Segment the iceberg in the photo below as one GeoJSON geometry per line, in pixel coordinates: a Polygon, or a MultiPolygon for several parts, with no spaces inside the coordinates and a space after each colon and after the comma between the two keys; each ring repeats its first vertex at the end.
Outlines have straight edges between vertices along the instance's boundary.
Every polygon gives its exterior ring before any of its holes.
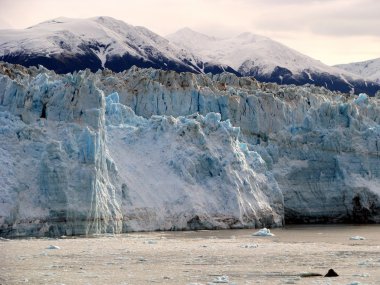
{"type": "Polygon", "coordinates": [[[270,230],[266,228],[262,228],[264,229],[261,229],[253,234],[251,235],[256,236],[274,236],[274,234],[270,232],[270,230]]]}
{"type": "Polygon", "coordinates": [[[365,240],[365,238],[361,236],[354,236],[350,237],[350,240],[365,240]]]}

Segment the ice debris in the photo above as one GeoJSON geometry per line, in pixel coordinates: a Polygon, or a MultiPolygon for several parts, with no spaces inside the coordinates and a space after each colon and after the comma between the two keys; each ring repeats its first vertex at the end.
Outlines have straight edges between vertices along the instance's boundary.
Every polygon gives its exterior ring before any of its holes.
{"type": "Polygon", "coordinates": [[[266,228],[262,228],[264,229],[261,229],[253,234],[251,235],[256,236],[274,236],[274,234],[270,232],[270,230],[266,228]]]}
{"type": "Polygon", "coordinates": [[[241,248],[258,248],[259,247],[258,244],[244,244],[246,245],[242,245],[241,248]]]}
{"type": "Polygon", "coordinates": [[[354,274],[351,276],[357,277],[368,278],[370,275],[367,273],[361,273],[359,274],[354,274]]]}
{"type": "Polygon", "coordinates": [[[220,283],[229,283],[229,277],[225,275],[221,276],[218,276],[215,278],[214,279],[212,282],[213,283],[219,284],[220,283]]]}
{"type": "Polygon", "coordinates": [[[45,249],[57,250],[62,249],[58,246],[52,245],[50,245],[45,249]]]}
{"type": "Polygon", "coordinates": [[[354,236],[350,237],[350,240],[365,240],[365,238],[361,236],[354,236]]]}

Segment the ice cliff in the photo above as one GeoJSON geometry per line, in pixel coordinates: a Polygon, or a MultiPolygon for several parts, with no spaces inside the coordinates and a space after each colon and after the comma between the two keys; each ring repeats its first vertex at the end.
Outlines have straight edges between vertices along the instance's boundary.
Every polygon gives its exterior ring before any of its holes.
{"type": "Polygon", "coordinates": [[[117,75],[104,71],[101,89],[108,93],[118,91],[121,102],[129,106],[139,115],[146,117],[156,114],[179,116],[197,112],[204,115],[210,112],[220,113],[223,121],[229,119],[234,126],[240,127],[243,141],[247,142],[248,149],[258,152],[274,175],[284,196],[285,208],[285,221],[293,222],[380,222],[380,96],[371,98],[363,94],[356,96],[329,91],[324,88],[307,85],[300,87],[260,83],[250,78],[241,78],[226,73],[218,75],[203,76],[184,73],[166,72],[148,69],[133,69],[117,75]]]}
{"type": "Polygon", "coordinates": [[[250,78],[240,78],[228,73],[213,76],[134,68],[119,74],[106,70],[95,73],[83,71],[74,74],[58,75],[43,68],[28,68],[7,64],[0,64],[0,235],[7,236],[71,235],[140,230],[200,229],[281,226],[284,218],[288,222],[380,222],[380,125],[380,98],[370,98],[363,94],[355,97],[312,86],[299,87],[260,83],[250,78]]]}
{"type": "Polygon", "coordinates": [[[283,222],[283,196],[273,175],[257,152],[248,149],[247,145],[239,140],[240,129],[232,126],[229,120],[221,120],[221,114],[210,112],[204,116],[196,113],[184,116],[156,115],[145,118],[138,115],[119,98],[117,91],[109,92],[102,82],[123,79],[99,73],[94,74],[87,71],[59,76],[43,68],[24,68],[20,66],[0,64],[0,236],[42,236],[77,235],[109,232],[114,233],[141,230],[164,230],[232,228],[271,226],[280,226],[283,222]]]}

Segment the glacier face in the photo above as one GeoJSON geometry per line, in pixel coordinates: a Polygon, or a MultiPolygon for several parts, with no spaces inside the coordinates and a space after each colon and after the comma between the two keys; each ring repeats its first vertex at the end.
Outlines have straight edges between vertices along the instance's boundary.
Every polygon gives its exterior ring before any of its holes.
{"type": "Polygon", "coordinates": [[[240,78],[230,74],[207,76],[142,69],[135,69],[115,76],[103,71],[104,79],[100,84],[102,90],[109,92],[119,92],[121,102],[131,107],[139,115],[146,117],[156,114],[164,114],[176,116],[191,114],[197,112],[205,115],[210,112],[220,113],[223,120],[229,119],[233,125],[241,128],[243,140],[247,142],[248,148],[259,153],[275,177],[283,193],[286,213],[285,218],[287,222],[379,222],[380,166],[379,148],[380,144],[380,116],[379,97],[370,98],[364,94],[357,96],[331,92],[323,88],[312,86],[299,87],[260,83],[248,78],[240,78]]]}
{"type": "Polygon", "coordinates": [[[248,227],[281,225],[284,217],[287,222],[380,222],[380,156],[380,121],[379,98],[369,98],[364,94],[355,97],[312,86],[299,87],[260,83],[250,78],[240,78],[231,74],[205,75],[136,68],[120,73],[105,70],[94,73],[87,71],[59,76],[48,70],[0,64],[0,156],[5,167],[0,168],[1,193],[0,224],[1,234],[9,236],[79,234],[141,230],[153,230],[248,227]]]}
{"type": "Polygon", "coordinates": [[[77,235],[92,232],[116,232],[121,228],[122,216],[115,186],[108,182],[112,177],[112,158],[107,154],[104,111],[105,103],[103,93],[90,81],[85,78],[85,73],[76,77],[70,76],[57,80],[44,73],[39,73],[34,77],[24,74],[13,80],[7,76],[1,76],[1,92],[0,98],[1,106],[1,148],[3,165],[1,169],[2,184],[1,189],[4,207],[0,210],[1,231],[3,235],[15,236],[48,234],[56,236],[62,234],[77,235]]]}
{"type": "Polygon", "coordinates": [[[222,121],[219,114],[211,112],[204,116],[196,114],[187,116],[152,116],[148,119],[137,116],[131,108],[120,102],[118,93],[100,89],[103,79],[109,82],[112,78],[86,71],[60,76],[45,69],[25,68],[5,64],[0,67],[0,150],[2,165],[0,169],[1,184],[0,233],[4,236],[76,235],[107,232],[118,233],[124,231],[147,230],[238,228],[245,227],[278,226],[283,224],[283,197],[275,179],[258,153],[247,149],[247,145],[238,141],[239,129],[232,126],[229,121],[222,121]]]}

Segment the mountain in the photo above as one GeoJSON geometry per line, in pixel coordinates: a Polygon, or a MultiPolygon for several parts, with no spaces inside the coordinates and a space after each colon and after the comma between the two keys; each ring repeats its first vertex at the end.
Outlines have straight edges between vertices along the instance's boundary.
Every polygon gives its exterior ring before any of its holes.
{"type": "Polygon", "coordinates": [[[367,60],[367,61],[344,64],[335,65],[335,67],[339,68],[348,72],[355,74],[364,78],[375,82],[380,83],[380,58],[376,58],[378,59],[367,60]]]}
{"type": "Polygon", "coordinates": [[[249,33],[244,33],[234,37],[222,39],[208,36],[194,31],[188,28],[184,28],[171,35],[167,36],[169,40],[180,47],[185,48],[198,55],[205,61],[212,62],[219,62],[230,66],[239,72],[242,76],[253,76],[260,81],[269,82],[275,82],[281,84],[291,84],[302,85],[308,83],[326,87],[331,90],[341,91],[347,93],[353,91],[356,93],[365,92],[372,95],[376,93],[380,88],[379,84],[372,82],[367,82],[360,77],[351,73],[332,67],[326,65],[319,61],[298,52],[278,42],[272,40],[266,37],[249,33]]]}
{"type": "Polygon", "coordinates": [[[238,77],[230,73],[209,75],[149,69],[132,68],[122,74],[106,70],[92,73],[88,70],[60,75],[41,67],[26,67],[0,62],[0,236],[60,236],[110,232],[115,233],[133,231],[269,227],[282,226],[284,220],[288,223],[380,223],[380,100],[364,95],[338,94],[317,86],[293,86],[259,82],[250,77],[238,77]]]}
{"type": "Polygon", "coordinates": [[[94,17],[96,18],[82,19],[59,18],[41,23],[23,30],[0,30],[0,60],[30,66],[40,64],[59,73],[71,72],[88,68],[94,71],[103,68],[107,68],[117,72],[125,70],[134,65],[141,67],[151,67],[169,70],[194,72],[198,73],[209,72],[217,73],[225,71],[236,72],[227,66],[215,65],[203,62],[197,57],[186,50],[178,48],[162,37],[143,27],[136,27],[109,17],[94,17]]]}
{"type": "Polygon", "coordinates": [[[124,71],[134,65],[144,68],[149,67],[180,72],[207,73],[217,74],[225,71],[239,75],[252,76],[263,82],[273,82],[281,84],[290,84],[303,85],[307,83],[325,87],[334,91],[374,94],[380,89],[380,83],[375,83],[341,69],[330,67],[266,37],[245,33],[231,38],[221,39],[201,34],[186,28],[164,38],[143,27],[133,26],[109,17],[97,17],[86,19],[59,18],[41,23],[26,29],[18,30],[12,29],[0,30],[0,61],[21,64],[25,66],[36,66],[40,64],[59,73],[64,73],[82,70],[88,68],[93,72],[106,68],[116,72],[124,71]]]}

